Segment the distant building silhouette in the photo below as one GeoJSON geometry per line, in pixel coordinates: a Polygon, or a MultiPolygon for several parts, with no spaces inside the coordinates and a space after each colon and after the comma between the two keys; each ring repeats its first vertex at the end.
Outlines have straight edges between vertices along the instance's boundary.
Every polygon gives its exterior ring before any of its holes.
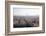
{"type": "Polygon", "coordinates": [[[35,20],[33,16],[32,18],[30,17],[31,18],[23,17],[15,17],[14,15],[13,23],[14,21],[13,25],[14,29],[16,27],[20,28],[18,27],[34,27],[39,26],[39,17],[35,17],[35,20]]]}

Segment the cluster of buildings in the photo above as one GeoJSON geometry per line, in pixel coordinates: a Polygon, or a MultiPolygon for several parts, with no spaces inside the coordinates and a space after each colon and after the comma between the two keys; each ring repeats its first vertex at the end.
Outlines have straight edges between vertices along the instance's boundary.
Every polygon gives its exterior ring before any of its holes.
{"type": "Polygon", "coordinates": [[[29,17],[31,18],[27,17],[15,17],[14,15],[13,24],[14,26],[12,27],[38,27],[39,25],[39,17],[29,17]]]}

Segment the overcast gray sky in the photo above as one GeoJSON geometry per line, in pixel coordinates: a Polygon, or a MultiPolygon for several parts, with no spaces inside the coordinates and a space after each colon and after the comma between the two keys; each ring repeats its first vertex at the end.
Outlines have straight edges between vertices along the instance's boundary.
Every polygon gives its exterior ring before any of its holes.
{"type": "Polygon", "coordinates": [[[40,10],[38,8],[36,9],[31,8],[33,9],[30,8],[14,8],[13,13],[14,17],[15,15],[18,16],[35,16],[39,15],[40,11],[39,13],[40,10]]]}

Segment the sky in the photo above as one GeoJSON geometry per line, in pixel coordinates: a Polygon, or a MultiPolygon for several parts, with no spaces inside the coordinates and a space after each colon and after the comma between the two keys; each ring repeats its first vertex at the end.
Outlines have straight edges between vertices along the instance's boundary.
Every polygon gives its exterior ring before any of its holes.
{"type": "Polygon", "coordinates": [[[14,8],[13,11],[13,15],[16,16],[36,16],[40,14],[40,12],[38,11],[41,11],[37,8],[32,9],[34,8],[14,8]]]}

